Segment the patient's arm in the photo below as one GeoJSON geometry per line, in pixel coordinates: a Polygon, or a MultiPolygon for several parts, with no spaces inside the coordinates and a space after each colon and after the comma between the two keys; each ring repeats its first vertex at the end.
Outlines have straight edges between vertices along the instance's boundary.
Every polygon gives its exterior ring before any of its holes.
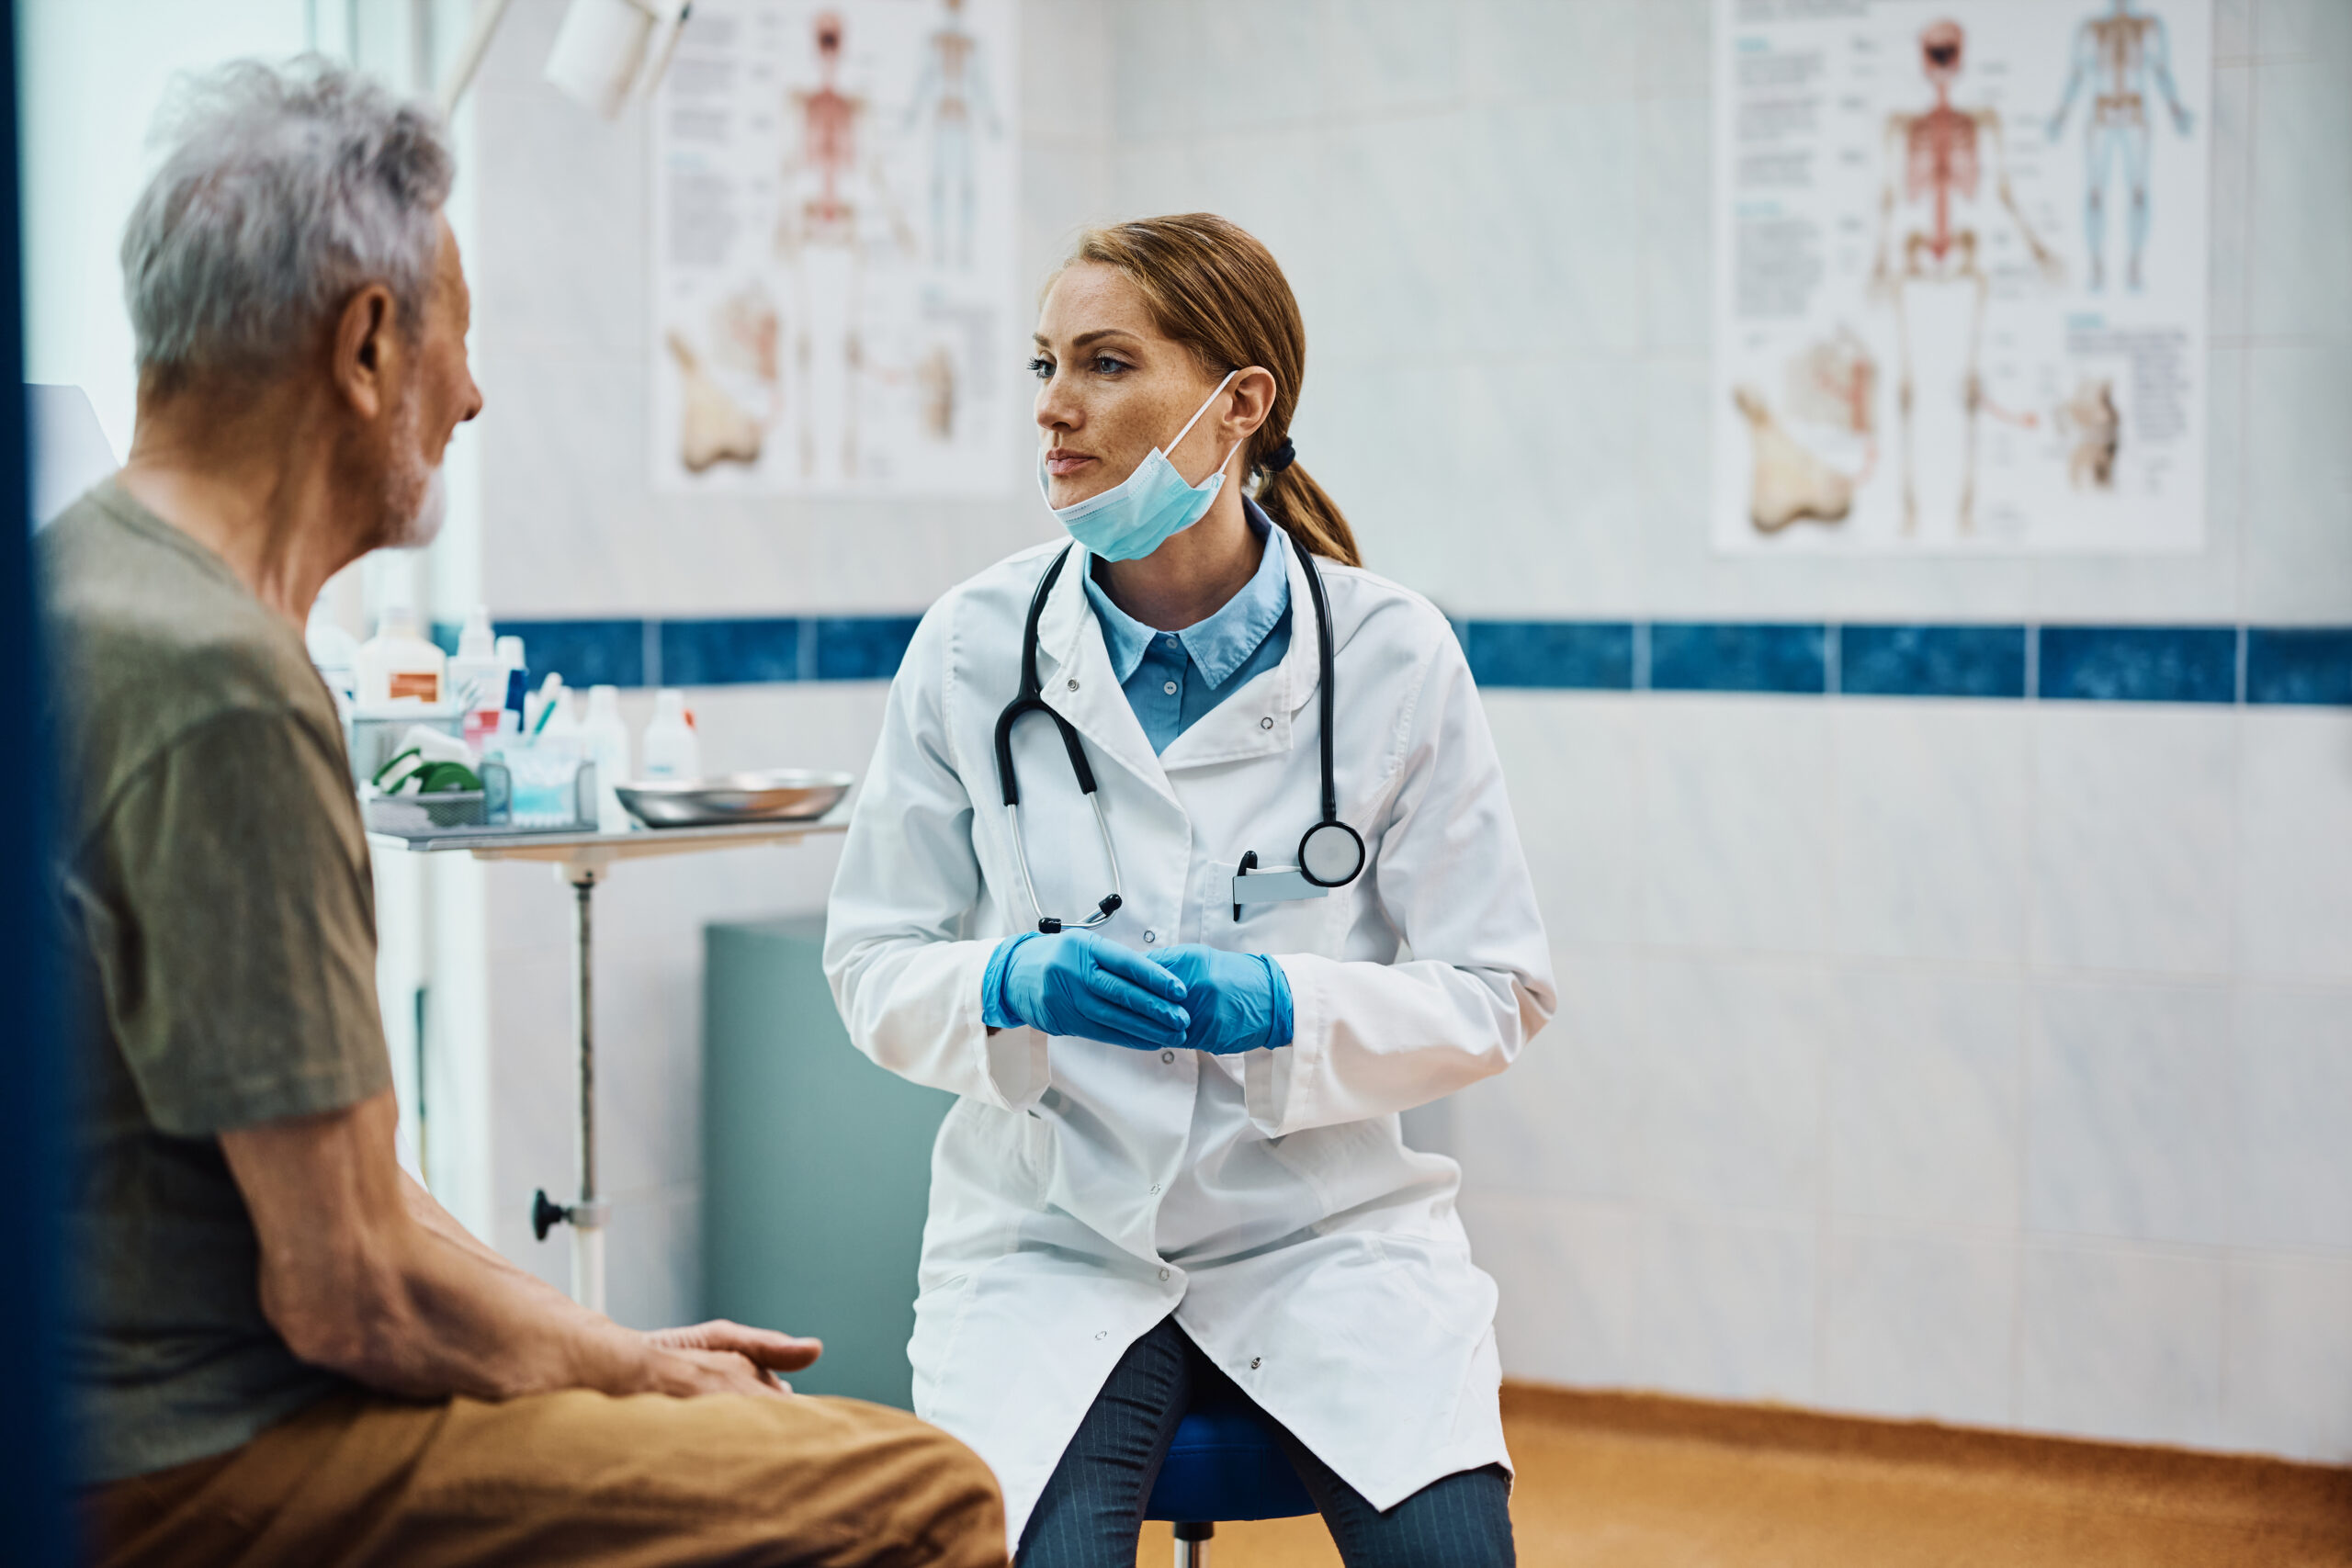
{"type": "Polygon", "coordinates": [[[461,1393],[490,1400],[581,1386],[612,1393],[779,1393],[769,1371],[804,1367],[817,1357],[816,1342],[720,1322],[652,1336],[628,1329],[575,1303],[482,1246],[398,1168],[393,1151],[394,1103],[389,1091],[342,1111],[223,1133],[219,1139],[261,1242],[260,1298],[264,1312],[297,1356],[386,1392],[426,1399],[461,1393]]]}

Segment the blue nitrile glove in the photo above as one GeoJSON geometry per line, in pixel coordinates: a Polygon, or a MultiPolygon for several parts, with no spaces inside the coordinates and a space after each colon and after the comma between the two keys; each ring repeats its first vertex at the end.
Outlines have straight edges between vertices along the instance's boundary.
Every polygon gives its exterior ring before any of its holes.
{"type": "Polygon", "coordinates": [[[1290,1045],[1295,1029],[1292,996],[1282,966],[1270,957],[1187,943],[1156,952],[1151,958],[1183,981],[1183,1006],[1192,1021],[1184,1043],[1192,1048],[1220,1055],[1290,1045]]]}
{"type": "Polygon", "coordinates": [[[1128,949],[1082,930],[1050,935],[1031,931],[1006,939],[992,954],[983,979],[983,1017],[990,1027],[1029,1026],[1053,1035],[1082,1037],[1139,1050],[1157,1050],[1183,1045],[1190,1019],[1182,1004],[1186,987],[1179,977],[1128,949]]]}

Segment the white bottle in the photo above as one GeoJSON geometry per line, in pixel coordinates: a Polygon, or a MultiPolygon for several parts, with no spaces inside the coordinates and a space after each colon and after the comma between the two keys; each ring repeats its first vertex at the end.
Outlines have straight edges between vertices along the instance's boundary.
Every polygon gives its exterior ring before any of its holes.
{"type": "Polygon", "coordinates": [[[632,778],[630,738],[617,708],[617,690],[610,684],[598,684],[590,689],[588,713],[582,732],[597,772],[598,828],[601,832],[627,831],[632,820],[616,795],[616,785],[632,778]]]}
{"type": "Polygon", "coordinates": [[[655,714],[645,728],[642,740],[643,775],[650,779],[694,780],[701,777],[698,739],[692,719],[685,706],[684,693],[673,688],[659,691],[655,714]]]}
{"type": "Polygon", "coordinates": [[[438,647],[420,636],[413,610],[394,603],[380,612],[377,635],[359,646],[356,663],[356,704],[363,709],[394,702],[413,701],[432,706],[443,703],[448,695],[446,658],[438,647]]]}
{"type": "Polygon", "coordinates": [[[452,696],[462,705],[464,730],[468,742],[479,749],[484,738],[497,734],[506,698],[507,670],[499,659],[487,607],[476,605],[470,612],[460,633],[458,654],[447,662],[447,679],[452,696]]]}
{"type": "Polygon", "coordinates": [[[554,712],[538,729],[536,742],[552,749],[566,748],[572,756],[584,759],[589,755],[575,692],[560,687],[550,692],[543,691],[543,702],[552,705],[554,712]]]}
{"type": "Polygon", "coordinates": [[[346,705],[355,697],[359,643],[334,617],[323,593],[311,609],[306,629],[306,643],[311,660],[332,693],[346,705]]]}

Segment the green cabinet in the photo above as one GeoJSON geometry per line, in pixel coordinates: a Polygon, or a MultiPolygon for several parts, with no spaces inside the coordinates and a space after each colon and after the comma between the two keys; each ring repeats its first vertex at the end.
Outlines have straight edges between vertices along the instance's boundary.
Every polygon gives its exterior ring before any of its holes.
{"type": "Polygon", "coordinates": [[[820,967],[821,916],[707,926],[704,1025],[702,1240],[704,1304],[708,1314],[823,1338],[823,1359],[791,1380],[797,1390],[910,1406],[910,1370],[907,1359],[933,1137],[954,1097],[894,1077],[855,1050],[834,1007],[820,967]]]}

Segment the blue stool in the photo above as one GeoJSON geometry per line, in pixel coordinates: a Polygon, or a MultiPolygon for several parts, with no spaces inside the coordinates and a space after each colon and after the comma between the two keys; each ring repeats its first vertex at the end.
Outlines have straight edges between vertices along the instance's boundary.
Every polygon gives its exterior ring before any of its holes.
{"type": "Polygon", "coordinates": [[[1185,1411],[1148,1503],[1144,1517],[1173,1523],[1175,1568],[1208,1568],[1208,1544],[1216,1522],[1294,1517],[1317,1512],[1315,1505],[1261,1413],[1236,1391],[1197,1389],[1194,1403],[1185,1411]]]}

